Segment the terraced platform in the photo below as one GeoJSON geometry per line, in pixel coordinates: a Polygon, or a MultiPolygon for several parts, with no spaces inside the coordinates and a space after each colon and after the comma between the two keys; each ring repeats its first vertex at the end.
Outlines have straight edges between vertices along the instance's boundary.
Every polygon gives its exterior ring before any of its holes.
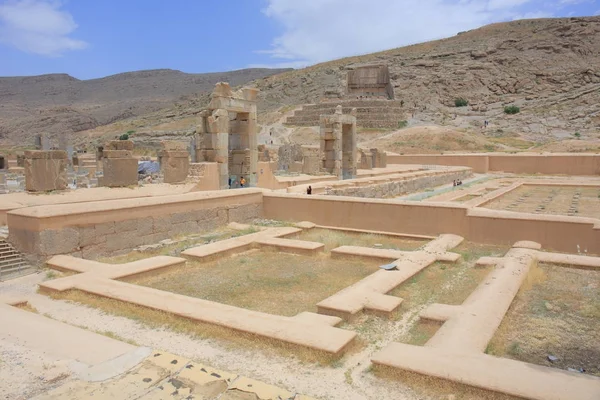
{"type": "Polygon", "coordinates": [[[319,115],[324,115],[333,114],[337,105],[343,105],[343,114],[349,114],[354,107],[357,111],[357,126],[364,128],[371,128],[394,129],[399,127],[399,122],[408,119],[409,109],[402,105],[400,101],[382,100],[353,100],[351,101],[342,101],[305,105],[299,110],[295,111],[293,116],[287,118],[286,123],[290,125],[305,126],[319,126],[319,115]]]}

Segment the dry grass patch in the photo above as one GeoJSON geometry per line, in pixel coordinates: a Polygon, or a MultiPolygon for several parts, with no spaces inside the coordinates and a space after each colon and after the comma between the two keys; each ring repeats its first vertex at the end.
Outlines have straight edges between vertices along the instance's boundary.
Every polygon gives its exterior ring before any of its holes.
{"type": "Polygon", "coordinates": [[[388,294],[400,297],[404,299],[399,311],[395,318],[405,322],[405,327],[396,340],[405,343],[420,345],[426,343],[441,325],[430,321],[421,321],[418,313],[431,304],[436,303],[455,305],[461,305],[491,271],[493,267],[489,266],[475,266],[476,261],[482,256],[503,256],[509,248],[505,247],[477,244],[464,241],[460,246],[450,251],[461,254],[461,260],[455,263],[446,263],[436,262],[411,278],[388,294]]]}
{"type": "MultiPolygon", "coordinates": [[[[196,339],[215,340],[220,346],[233,350],[259,350],[269,356],[276,356],[295,357],[302,362],[330,365],[339,361],[341,354],[335,355],[312,349],[227,328],[212,324],[205,323],[157,310],[133,304],[86,293],[78,290],[70,290],[62,293],[48,293],[51,298],[62,300],[66,300],[96,308],[110,314],[128,318],[153,329],[166,329],[171,331],[188,335],[196,339]]],[[[356,340],[345,349],[344,356],[347,357],[359,351],[363,345],[360,341],[356,340]]],[[[122,339],[117,332],[100,332],[126,341],[130,339],[122,339]]]]}
{"type": "Polygon", "coordinates": [[[451,399],[458,400],[519,400],[520,398],[499,393],[489,391],[442,379],[432,377],[398,369],[380,365],[373,365],[372,372],[379,378],[387,380],[395,380],[400,382],[410,388],[416,395],[418,399],[439,400],[447,400],[451,399]]]}
{"type": "Polygon", "coordinates": [[[278,252],[269,250],[251,250],[240,254],[205,263],[189,260],[186,265],[174,268],[160,274],[135,278],[127,281],[135,284],[235,306],[278,315],[293,316],[303,311],[316,311],[316,303],[376,271],[379,267],[379,262],[354,259],[332,259],[326,254],[320,254],[312,257],[278,252]]]}
{"type": "Polygon", "coordinates": [[[591,270],[583,270],[548,264],[541,264],[531,269],[529,276],[517,295],[496,334],[488,346],[488,353],[540,365],[555,367],[563,369],[572,368],[576,369],[583,368],[587,373],[600,376],[600,287],[600,272],[591,270]],[[548,354],[559,358],[553,363],[547,360],[548,354]]]}
{"type": "Polygon", "coordinates": [[[225,227],[201,235],[185,236],[179,236],[172,238],[176,243],[169,244],[158,248],[141,251],[133,251],[123,255],[101,258],[97,261],[113,264],[118,264],[131,262],[147,258],[161,255],[176,256],[180,256],[181,252],[188,248],[205,244],[224,240],[249,234],[258,232],[260,230],[256,227],[251,227],[244,230],[236,230],[225,227]]]}
{"type": "Polygon", "coordinates": [[[388,249],[403,250],[407,251],[414,250],[428,243],[428,240],[405,238],[379,234],[351,232],[344,231],[315,228],[309,230],[305,230],[295,237],[300,240],[310,241],[323,243],[327,252],[335,248],[346,245],[351,246],[374,247],[375,244],[382,244],[381,248],[388,249]]]}

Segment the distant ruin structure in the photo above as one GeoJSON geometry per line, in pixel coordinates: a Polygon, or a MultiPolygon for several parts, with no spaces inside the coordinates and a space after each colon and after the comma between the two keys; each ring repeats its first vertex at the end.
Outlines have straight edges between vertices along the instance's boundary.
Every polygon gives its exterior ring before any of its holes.
{"type": "Polygon", "coordinates": [[[238,181],[244,176],[248,186],[256,186],[257,178],[258,153],[257,122],[257,110],[256,101],[258,89],[245,87],[234,93],[228,83],[221,82],[216,84],[215,88],[211,96],[211,101],[208,108],[200,112],[200,121],[195,142],[197,162],[213,162],[218,164],[220,189],[225,189],[229,187],[229,180],[238,181]]]}
{"type": "Polygon", "coordinates": [[[356,155],[357,142],[356,129],[356,109],[352,110],[350,115],[342,113],[342,105],[337,105],[334,115],[324,115],[320,116],[320,143],[321,167],[327,173],[338,176],[339,179],[352,179],[356,177],[357,164],[356,155]]]}
{"type": "Polygon", "coordinates": [[[372,97],[391,100],[394,99],[394,91],[390,81],[389,71],[387,65],[368,65],[361,66],[349,71],[347,75],[347,93],[349,97],[372,97]]]}
{"type": "Polygon", "coordinates": [[[189,172],[190,164],[189,154],[187,150],[187,144],[182,142],[170,141],[163,141],[161,144],[161,149],[158,154],[158,158],[161,171],[163,175],[163,181],[166,183],[180,183],[186,180],[189,172]]]}
{"type": "Polygon", "coordinates": [[[67,155],[66,151],[56,150],[49,150],[45,151],[39,150],[33,151],[25,151],[24,156],[25,186],[26,190],[30,192],[38,192],[58,190],[63,190],[67,188],[67,175],[66,171],[67,165],[67,155]]]}
{"type": "Polygon", "coordinates": [[[102,180],[98,182],[99,186],[114,187],[123,187],[137,185],[138,181],[138,160],[133,157],[133,142],[129,140],[114,140],[105,145],[102,149],[102,163],[103,175],[102,180]]]}

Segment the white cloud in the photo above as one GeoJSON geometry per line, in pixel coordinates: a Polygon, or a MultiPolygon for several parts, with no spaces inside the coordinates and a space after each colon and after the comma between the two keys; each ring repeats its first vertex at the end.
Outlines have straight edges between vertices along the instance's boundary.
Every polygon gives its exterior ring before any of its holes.
{"type": "Polygon", "coordinates": [[[88,46],[86,42],[68,37],[76,29],[77,25],[70,14],[65,11],[61,11],[62,3],[58,1],[44,0],[10,0],[0,5],[0,42],[26,52],[47,56],[59,56],[67,51],[83,49],[88,46]]]}
{"type": "MultiPolygon", "coordinates": [[[[284,67],[298,67],[347,56],[369,53],[454,35],[458,32],[476,28],[489,23],[501,21],[509,21],[516,17],[538,18],[551,15],[543,10],[537,11],[542,3],[538,0],[418,0],[311,0],[267,0],[268,4],[263,13],[283,26],[283,33],[274,39],[269,50],[261,51],[270,55],[273,60],[271,66],[284,67]]],[[[553,0],[555,5],[562,0],[553,0]]]]}

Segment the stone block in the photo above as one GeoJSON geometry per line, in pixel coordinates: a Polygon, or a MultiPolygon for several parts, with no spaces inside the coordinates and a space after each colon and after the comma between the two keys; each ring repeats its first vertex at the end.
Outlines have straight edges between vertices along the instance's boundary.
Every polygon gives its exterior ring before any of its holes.
{"type": "Polygon", "coordinates": [[[246,205],[242,205],[229,208],[229,217],[228,222],[245,222],[254,220],[262,217],[262,204],[248,204],[246,205]]]}
{"type": "Polygon", "coordinates": [[[163,240],[164,240],[170,237],[169,236],[168,232],[163,232],[159,233],[155,233],[147,235],[140,236],[142,244],[143,245],[156,244],[163,240]]]}
{"type": "Polygon", "coordinates": [[[182,235],[186,235],[198,232],[198,223],[195,221],[189,221],[187,222],[177,223],[171,224],[170,228],[168,232],[171,237],[182,235]]]}
{"type": "Polygon", "coordinates": [[[107,223],[96,224],[95,226],[96,236],[104,236],[112,234],[116,233],[115,232],[115,223],[113,222],[105,222],[107,223]]]}
{"type": "Polygon", "coordinates": [[[154,232],[153,227],[153,218],[149,217],[148,218],[138,219],[136,220],[137,226],[137,231],[140,236],[144,236],[152,234],[154,232]]]}
{"type": "Polygon", "coordinates": [[[168,140],[170,141],[161,141],[160,146],[161,146],[161,150],[168,151],[183,151],[187,153],[188,143],[181,141],[172,141],[168,140]]]}
{"type": "Polygon", "coordinates": [[[129,151],[133,150],[134,146],[133,142],[129,140],[113,140],[115,141],[111,141],[104,146],[104,151],[109,150],[129,150],[129,151]]]}
{"type": "Polygon", "coordinates": [[[27,151],[25,161],[24,159],[25,186],[26,190],[34,192],[42,191],[63,190],[67,188],[67,180],[66,167],[67,165],[66,152],[56,151],[27,151]]]}
{"type": "MultiPolygon", "coordinates": [[[[79,228],[80,238],[79,246],[82,247],[89,246],[97,243],[98,239],[96,235],[96,231],[94,226],[88,226],[79,228]]],[[[104,240],[105,236],[101,236],[104,240]]]]}
{"type": "Polygon", "coordinates": [[[103,158],[132,158],[133,156],[133,152],[129,150],[103,150],[103,158]]]}
{"type": "Polygon", "coordinates": [[[73,252],[79,250],[80,237],[78,229],[72,228],[66,228],[58,230],[46,230],[39,232],[39,244],[40,254],[45,255],[68,254],[73,252]]]}
{"type": "Polygon", "coordinates": [[[138,223],[137,225],[137,220],[133,219],[129,220],[115,222],[115,233],[118,234],[122,232],[136,231],[137,229],[138,223]]]}
{"type": "Polygon", "coordinates": [[[114,251],[123,250],[130,250],[142,244],[142,238],[133,232],[123,232],[107,236],[105,246],[106,250],[110,252],[114,251]]]}
{"type": "Polygon", "coordinates": [[[109,187],[122,187],[136,185],[137,187],[138,181],[137,169],[138,167],[138,161],[133,158],[103,158],[103,174],[102,185],[109,187]]]}
{"type": "Polygon", "coordinates": [[[153,217],[153,231],[154,233],[163,232],[168,232],[170,229],[171,221],[170,217],[158,216],[160,217],[153,217]]]}
{"type": "Polygon", "coordinates": [[[188,211],[190,212],[185,212],[173,214],[170,215],[170,221],[172,224],[176,224],[181,223],[192,221],[196,221],[197,215],[195,211],[188,211]]]}
{"type": "Polygon", "coordinates": [[[190,164],[189,157],[187,152],[166,152],[167,154],[172,153],[178,153],[178,156],[164,155],[160,157],[160,164],[165,183],[175,183],[184,182],[188,177],[190,164]]]}

